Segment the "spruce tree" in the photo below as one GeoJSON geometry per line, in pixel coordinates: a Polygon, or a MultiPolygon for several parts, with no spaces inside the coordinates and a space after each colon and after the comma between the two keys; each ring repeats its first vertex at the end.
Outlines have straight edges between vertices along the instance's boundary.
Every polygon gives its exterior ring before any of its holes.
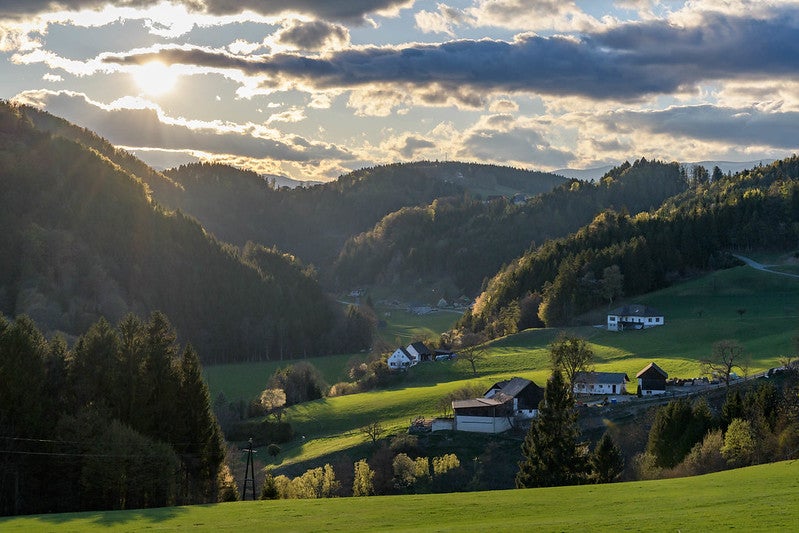
{"type": "Polygon", "coordinates": [[[609,433],[605,432],[596,447],[590,458],[591,474],[592,480],[597,483],[608,483],[616,481],[622,474],[624,467],[624,460],[622,456],[621,451],[615,443],[609,433]]]}
{"type": "Polygon", "coordinates": [[[205,502],[215,502],[219,468],[224,459],[224,447],[222,434],[212,409],[209,391],[203,377],[199,358],[192,346],[188,345],[184,351],[179,364],[180,383],[177,404],[176,432],[174,445],[179,454],[185,478],[184,496],[188,503],[205,502]]]}
{"type": "Polygon", "coordinates": [[[579,483],[585,479],[587,471],[585,447],[578,442],[579,435],[574,408],[574,399],[560,371],[555,370],[547,383],[543,400],[540,404],[538,415],[532,422],[522,447],[524,460],[519,463],[519,471],[516,477],[516,488],[522,488],[571,485],[579,483]]]}

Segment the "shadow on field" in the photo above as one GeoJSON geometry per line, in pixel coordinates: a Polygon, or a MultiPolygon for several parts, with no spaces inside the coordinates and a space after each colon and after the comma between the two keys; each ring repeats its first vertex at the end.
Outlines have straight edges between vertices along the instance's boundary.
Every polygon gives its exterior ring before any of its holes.
{"type": "MultiPolygon", "coordinates": [[[[46,528],[45,524],[62,526],[68,528],[72,522],[88,522],[100,526],[118,526],[137,521],[141,525],[165,521],[187,513],[186,507],[163,507],[161,508],[138,509],[119,511],[98,511],[44,515],[37,516],[37,520],[46,528]]],[[[74,523],[75,527],[79,527],[79,523],[74,523]]]]}

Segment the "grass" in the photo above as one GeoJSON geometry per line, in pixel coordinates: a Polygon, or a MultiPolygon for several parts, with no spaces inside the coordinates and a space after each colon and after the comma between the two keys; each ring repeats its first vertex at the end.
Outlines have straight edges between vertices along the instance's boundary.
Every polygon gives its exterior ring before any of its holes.
{"type": "MultiPolygon", "coordinates": [[[[694,377],[700,375],[700,359],[709,356],[713,342],[729,338],[740,340],[751,360],[751,372],[776,366],[779,356],[793,352],[793,338],[799,330],[799,280],[739,267],[680,284],[635,300],[658,308],[666,316],[666,326],[641,331],[611,332],[588,325],[571,330],[587,339],[596,355],[595,366],[598,371],[626,372],[633,382],[638,371],[653,360],[673,377],[694,377]]],[[[415,416],[433,417],[441,414],[437,404],[448,392],[472,383],[485,387],[498,380],[516,376],[526,377],[543,386],[549,372],[548,345],[559,331],[550,329],[524,331],[491,343],[485,359],[478,364],[478,374],[474,375],[466,361],[429,363],[416,366],[403,376],[400,382],[389,389],[310,402],[287,409],[286,415],[299,437],[284,446],[279,458],[281,468],[304,463],[313,464],[333,454],[362,446],[367,438],[358,428],[377,419],[389,430],[402,431],[415,416]]],[[[228,398],[235,397],[233,391],[251,391],[251,398],[262,389],[271,367],[265,363],[233,366],[210,367],[206,372],[212,393],[223,390],[228,398]]],[[[347,356],[313,359],[327,377],[340,372],[347,356]]],[[[599,313],[595,322],[604,322],[604,313],[599,313]]]]}
{"type": "MultiPolygon", "coordinates": [[[[284,361],[269,361],[208,366],[204,368],[204,376],[214,399],[219,393],[223,393],[228,400],[243,399],[248,401],[254,398],[265,389],[268,379],[276,370],[297,362],[297,360],[288,360],[284,361]]],[[[306,359],[319,370],[326,381],[330,384],[345,380],[346,364],[352,356],[351,354],[306,359]]]]}
{"type": "Polygon", "coordinates": [[[43,515],[0,519],[0,530],[7,532],[24,531],[180,531],[184,530],[201,531],[422,531],[598,531],[623,530],[646,531],[768,531],[793,530],[799,522],[799,462],[789,461],[688,478],[613,484],[501,491],[315,500],[288,500],[245,502],[161,509],[43,515]]]}

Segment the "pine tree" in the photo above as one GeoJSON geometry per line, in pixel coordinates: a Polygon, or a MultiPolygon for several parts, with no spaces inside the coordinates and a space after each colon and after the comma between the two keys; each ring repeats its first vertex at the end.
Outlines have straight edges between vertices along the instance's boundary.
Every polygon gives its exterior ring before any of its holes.
{"type": "Polygon", "coordinates": [[[180,382],[177,405],[175,448],[179,453],[185,476],[184,494],[188,499],[187,503],[216,501],[216,482],[220,466],[224,458],[224,447],[221,431],[212,410],[209,391],[203,377],[199,358],[192,346],[188,344],[182,355],[179,368],[180,382]]]}
{"type": "Polygon", "coordinates": [[[544,399],[539,406],[538,416],[533,420],[522,447],[524,459],[519,465],[519,471],[516,477],[516,488],[571,485],[579,483],[585,479],[587,471],[586,448],[578,442],[579,435],[574,408],[574,399],[560,371],[555,370],[549,380],[545,390],[544,399]]]}
{"type": "Polygon", "coordinates": [[[616,481],[620,476],[624,468],[624,460],[620,450],[613,440],[609,433],[605,432],[596,447],[589,460],[591,468],[591,478],[597,483],[610,483],[616,481]]]}

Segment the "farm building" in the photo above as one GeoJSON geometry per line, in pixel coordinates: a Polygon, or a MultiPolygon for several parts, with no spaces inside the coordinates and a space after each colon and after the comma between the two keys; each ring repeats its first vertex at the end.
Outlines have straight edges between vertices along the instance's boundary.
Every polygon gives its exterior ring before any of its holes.
{"type": "Polygon", "coordinates": [[[453,401],[452,405],[455,417],[453,426],[454,430],[488,433],[499,433],[507,430],[514,426],[517,421],[530,419],[537,415],[538,405],[543,398],[543,389],[531,381],[520,377],[514,378],[496,383],[480,398],[453,401]]]}
{"type": "Polygon", "coordinates": [[[414,364],[425,361],[430,361],[433,357],[433,352],[422,342],[415,342],[408,345],[405,350],[412,358],[414,364]]]}
{"type": "Polygon", "coordinates": [[[633,304],[617,308],[609,312],[607,316],[607,329],[611,331],[620,331],[632,329],[644,329],[664,325],[664,317],[660,312],[653,308],[639,304],[633,304]]]}
{"type": "Polygon", "coordinates": [[[387,362],[388,367],[392,370],[402,370],[414,365],[413,358],[405,349],[401,347],[396,350],[388,357],[387,362]]]}
{"type": "Polygon", "coordinates": [[[669,375],[655,363],[653,362],[637,373],[638,389],[638,394],[643,396],[665,394],[666,390],[666,381],[669,375]]]}
{"type": "Polygon", "coordinates": [[[575,374],[573,393],[578,394],[615,395],[626,393],[626,384],[630,381],[626,373],[600,372],[579,372],[575,374]]]}

